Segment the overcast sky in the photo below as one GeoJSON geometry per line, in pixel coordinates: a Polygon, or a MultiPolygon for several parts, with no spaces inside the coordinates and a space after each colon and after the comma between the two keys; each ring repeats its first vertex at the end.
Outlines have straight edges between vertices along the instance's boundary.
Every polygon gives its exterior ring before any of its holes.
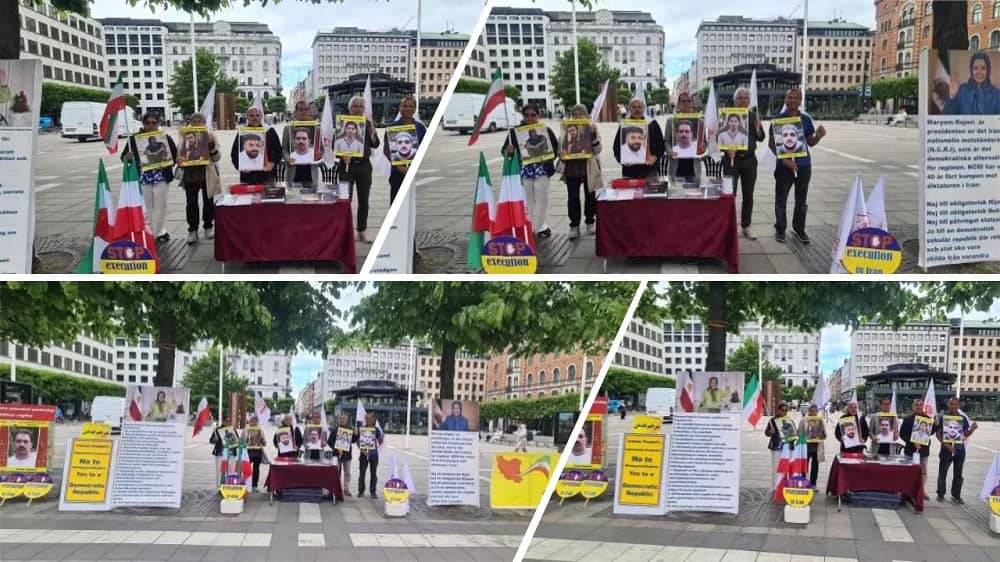
{"type": "MultiPolygon", "coordinates": [[[[316,5],[304,0],[284,0],[276,5],[270,1],[266,7],[260,7],[260,0],[250,0],[256,5],[244,8],[241,0],[233,3],[240,6],[216,12],[210,20],[196,17],[196,21],[214,21],[218,20],[265,23],[282,41],[282,83],[287,97],[295,83],[304,78],[312,63],[311,45],[317,31],[352,26],[370,30],[416,29],[417,0],[344,0],[316,5]]],[[[441,32],[449,29],[470,35],[486,3],[473,0],[424,0],[421,17],[423,30],[427,32],[441,32]]],[[[188,13],[177,10],[151,12],[141,0],[133,7],[125,0],[94,0],[92,16],[96,18],[113,17],[154,18],[166,21],[189,21],[188,13]]]]}
{"type": "MultiPolygon", "coordinates": [[[[722,15],[741,15],[752,18],[769,18],[781,16],[803,17],[800,0],[777,1],[773,0],[715,0],[703,3],[698,1],[672,2],[641,0],[595,0],[595,9],[633,10],[650,12],[657,23],[663,26],[666,36],[664,61],[667,87],[671,86],[678,75],[689,68],[696,55],[695,35],[699,24],[702,20],[713,20],[722,15]]],[[[809,4],[809,20],[828,20],[837,17],[875,29],[875,10],[872,0],[812,0],[809,4]]],[[[498,0],[497,6],[538,7],[548,10],[568,10],[571,4],[566,0],[498,0]]]]}

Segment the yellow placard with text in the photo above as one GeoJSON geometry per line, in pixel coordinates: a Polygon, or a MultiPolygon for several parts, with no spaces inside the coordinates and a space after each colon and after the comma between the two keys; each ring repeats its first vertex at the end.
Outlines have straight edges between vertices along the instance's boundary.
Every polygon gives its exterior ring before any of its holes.
{"type": "Polygon", "coordinates": [[[104,423],[87,422],[82,426],[80,437],[82,439],[106,439],[110,437],[111,431],[111,425],[104,423]]]}
{"type": "Polygon", "coordinates": [[[988,501],[991,511],[996,515],[1000,516],[1000,496],[989,496],[988,501]]]}
{"type": "Polygon", "coordinates": [[[641,415],[637,415],[633,420],[631,433],[658,433],[662,426],[662,418],[658,416],[641,415]]]}
{"type": "Polygon", "coordinates": [[[792,507],[799,508],[810,505],[815,493],[815,490],[810,488],[793,488],[785,487],[783,490],[783,497],[786,504],[792,507]]]}
{"type": "Polygon", "coordinates": [[[591,499],[595,498],[603,494],[608,489],[608,481],[606,480],[601,481],[588,479],[582,482],[580,493],[584,498],[591,499]]]}
{"type": "Polygon", "coordinates": [[[662,479],[665,443],[665,436],[661,434],[642,434],[630,433],[624,435],[623,443],[622,464],[618,486],[619,503],[623,505],[654,507],[660,505],[661,483],[662,479]]]}
{"type": "Polygon", "coordinates": [[[558,456],[550,453],[497,453],[493,458],[490,483],[490,506],[495,509],[536,509],[542,500],[558,456]]]}
{"type": "Polygon", "coordinates": [[[31,500],[40,498],[48,494],[52,490],[53,486],[52,482],[47,483],[37,482],[28,482],[23,485],[22,495],[31,500]]]}
{"type": "Polygon", "coordinates": [[[246,485],[236,484],[222,484],[219,488],[220,493],[225,500],[238,500],[245,497],[247,492],[246,485]]]}
{"type": "Polygon", "coordinates": [[[0,500],[5,500],[14,498],[22,494],[24,483],[4,482],[0,482],[0,500]]]}
{"type": "Polygon", "coordinates": [[[409,497],[409,490],[404,488],[387,488],[383,488],[383,496],[387,504],[392,504],[396,505],[405,503],[409,497]]]}
{"type": "Polygon", "coordinates": [[[68,503],[104,503],[107,496],[113,446],[113,441],[109,440],[89,439],[73,439],[69,453],[70,457],[69,472],[66,476],[65,496],[64,500],[68,503]]]}
{"type": "Polygon", "coordinates": [[[574,480],[560,479],[557,483],[555,492],[560,498],[565,499],[572,497],[580,493],[582,485],[582,480],[574,480]]]}

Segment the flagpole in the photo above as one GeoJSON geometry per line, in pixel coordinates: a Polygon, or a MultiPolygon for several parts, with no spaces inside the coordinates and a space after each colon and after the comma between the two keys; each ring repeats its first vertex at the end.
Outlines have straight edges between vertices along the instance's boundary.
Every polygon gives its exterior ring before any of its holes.
{"type": "Polygon", "coordinates": [[[193,98],[192,107],[193,111],[197,111],[197,104],[199,99],[197,81],[197,71],[195,38],[194,17],[193,10],[189,12],[190,18],[190,39],[192,54],[192,76],[193,98]]]}
{"type": "MultiPolygon", "coordinates": [[[[763,380],[762,376],[763,364],[763,345],[762,324],[762,320],[758,316],[758,393],[761,393],[763,380]]],[[[753,427],[753,431],[756,431],[756,426],[754,423],[753,427]]]]}
{"type": "Polygon", "coordinates": [[[575,92],[576,98],[576,104],[580,104],[580,85],[579,68],[578,47],[577,28],[576,15],[575,0],[570,0],[571,5],[572,33],[574,64],[575,92]]]}
{"type": "Polygon", "coordinates": [[[223,394],[224,352],[225,350],[223,346],[219,346],[219,369],[218,392],[218,424],[219,426],[223,425],[223,394]]]}
{"type": "Polygon", "coordinates": [[[958,365],[956,383],[956,397],[960,399],[961,391],[961,386],[964,363],[964,308],[960,312],[959,350],[958,365]]]}
{"type": "Polygon", "coordinates": [[[419,121],[419,106],[421,79],[420,80],[421,72],[422,57],[421,48],[421,32],[422,0],[417,0],[416,45],[416,65],[417,69],[415,73],[415,89],[416,113],[419,121]]]}
{"type": "Polygon", "coordinates": [[[416,360],[414,354],[414,341],[411,337],[410,342],[410,369],[408,370],[407,391],[406,429],[404,448],[409,450],[410,446],[409,442],[411,429],[412,392],[413,380],[416,368],[416,360]]]}
{"type": "Polygon", "coordinates": [[[802,97],[801,110],[805,111],[806,105],[806,95],[808,79],[808,59],[809,55],[808,42],[808,10],[809,2],[808,0],[804,0],[803,36],[803,50],[802,73],[802,97]]]}

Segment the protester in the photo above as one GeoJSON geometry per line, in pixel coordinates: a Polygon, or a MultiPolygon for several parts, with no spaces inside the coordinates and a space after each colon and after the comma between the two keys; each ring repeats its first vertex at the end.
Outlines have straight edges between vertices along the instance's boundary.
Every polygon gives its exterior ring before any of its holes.
{"type": "MultiPolygon", "coordinates": [[[[581,215],[580,192],[582,186],[584,197],[583,213],[587,234],[594,234],[596,230],[596,197],[594,192],[602,185],[601,172],[598,156],[602,150],[597,127],[589,124],[592,157],[583,159],[572,159],[564,161],[563,180],[566,184],[568,192],[567,208],[570,221],[570,230],[569,237],[574,240],[580,236],[580,226],[581,215]]],[[[582,104],[577,104],[571,110],[571,117],[576,120],[590,117],[582,104]]],[[[587,135],[581,135],[581,139],[585,139],[587,135]]]]}
{"type": "MultiPolygon", "coordinates": [[[[747,150],[730,150],[723,160],[723,175],[733,177],[734,186],[734,193],[738,183],[742,195],[741,212],[740,216],[742,232],[747,239],[753,240],[757,239],[750,227],[752,221],[754,189],[758,172],[758,161],[756,155],[757,142],[765,141],[766,136],[755,108],[749,110],[748,121],[747,150]]],[[[750,91],[746,88],[739,88],[734,95],[735,106],[739,108],[746,108],[750,106],[750,91]]]]}
{"type": "Polygon", "coordinates": [[[855,419],[856,427],[860,429],[861,434],[859,440],[861,445],[849,447],[844,447],[842,431],[840,424],[838,423],[835,429],[835,437],[840,443],[840,453],[862,453],[869,436],[869,427],[865,418],[858,413],[858,403],[855,401],[850,401],[847,406],[846,411],[843,417],[852,417],[855,419]]]}
{"type": "Polygon", "coordinates": [[[377,498],[376,490],[377,480],[377,472],[379,456],[378,447],[384,442],[384,436],[382,431],[376,424],[375,418],[374,414],[368,413],[365,417],[365,428],[374,428],[375,440],[375,446],[367,451],[360,448],[359,432],[355,432],[354,442],[359,444],[359,466],[358,497],[363,497],[365,489],[365,477],[366,473],[370,468],[369,489],[370,494],[373,499],[377,498]]]}
{"type": "Polygon", "coordinates": [[[942,113],[950,115],[995,115],[1000,114],[1000,91],[991,82],[991,63],[988,54],[981,52],[975,52],[970,59],[970,78],[966,83],[959,85],[958,81],[957,72],[951,74],[950,92],[951,96],[945,103],[942,113]]]}
{"type": "MultiPolygon", "coordinates": [[[[646,140],[648,153],[644,164],[622,165],[622,178],[649,178],[658,176],[657,166],[660,156],[664,154],[664,134],[658,123],[654,120],[647,122],[646,140]]],[[[628,107],[627,119],[638,120],[645,120],[645,103],[641,100],[636,98],[631,100],[628,107]]],[[[622,129],[620,125],[613,142],[613,151],[617,162],[622,163],[621,147],[622,141],[622,129]]]]}
{"type": "MultiPolygon", "coordinates": [[[[282,160],[282,143],[273,127],[268,127],[265,135],[262,148],[266,155],[266,160],[263,165],[263,170],[253,171],[240,170],[240,182],[247,184],[273,184],[276,180],[276,163],[282,160]]],[[[262,120],[263,116],[259,108],[253,107],[247,111],[247,127],[256,128],[263,127],[262,120]]],[[[239,155],[243,148],[240,144],[240,137],[238,133],[234,139],[231,151],[231,158],[234,168],[239,169],[239,155]]]]}
{"type": "MultiPolygon", "coordinates": [[[[415,145],[420,146],[426,133],[425,125],[413,117],[418,107],[414,96],[406,96],[400,100],[399,111],[399,116],[387,126],[414,125],[417,137],[415,145]]],[[[389,178],[390,188],[390,206],[394,200],[409,169],[409,165],[393,165],[389,178]]],[[[391,160],[387,132],[385,135],[383,150],[386,158],[391,160]]]]}
{"type": "Polygon", "coordinates": [[[283,420],[281,426],[275,433],[273,437],[273,445],[278,451],[277,457],[282,459],[289,460],[297,459],[303,442],[301,430],[297,425],[293,427],[291,415],[286,415],[283,420]]]}
{"type": "MultiPolygon", "coordinates": [[[[199,213],[198,199],[201,194],[202,204],[201,218],[203,222],[205,239],[210,239],[214,237],[213,223],[214,219],[214,197],[222,191],[216,162],[221,158],[216,137],[209,131],[208,136],[209,156],[211,161],[208,165],[189,166],[182,168],[178,168],[179,181],[186,194],[186,217],[188,225],[187,244],[193,244],[198,241],[199,213]]],[[[204,127],[206,123],[205,118],[202,114],[196,113],[191,117],[189,122],[191,126],[204,127]]]]}
{"type": "MultiPolygon", "coordinates": [[[[281,143],[283,157],[287,164],[285,181],[290,184],[295,183],[312,186],[317,186],[320,182],[319,162],[303,165],[295,163],[294,155],[303,151],[296,148],[304,142],[312,143],[313,128],[298,128],[288,125],[283,130],[281,143]]],[[[301,100],[296,102],[293,115],[295,121],[310,121],[315,119],[308,101],[301,100]]]]}
{"type": "Polygon", "coordinates": [[[216,426],[211,435],[209,441],[213,446],[212,454],[215,461],[215,483],[218,484],[221,476],[221,467],[223,456],[227,456],[225,449],[225,444],[229,445],[228,457],[232,459],[236,457],[237,450],[236,449],[237,441],[235,433],[231,426],[216,426]]]}
{"type": "MultiPolygon", "coordinates": [[[[352,458],[352,446],[345,451],[335,451],[338,456],[338,463],[340,470],[342,490],[346,496],[350,496],[351,471],[350,467],[352,458]]],[[[344,428],[350,430],[352,429],[349,423],[347,415],[341,414],[338,418],[338,426],[331,431],[327,441],[329,443],[336,443],[338,429],[344,428]]]]}
{"type": "Polygon", "coordinates": [[[252,488],[253,492],[257,493],[260,471],[260,465],[262,461],[264,443],[263,434],[257,415],[251,415],[244,431],[245,440],[248,454],[252,467],[252,488]]]}
{"type": "MultiPolygon", "coordinates": [[[[168,192],[168,184],[174,180],[173,166],[141,171],[140,159],[133,157],[139,153],[136,141],[137,132],[131,136],[121,156],[122,160],[134,162],[140,171],[139,182],[144,198],[146,227],[155,237],[157,242],[161,243],[169,241],[170,237],[166,230],[166,219],[168,192]]],[[[148,112],[142,116],[142,133],[159,131],[159,117],[156,113],[148,112]]],[[[176,163],[177,155],[177,148],[174,141],[169,134],[165,134],[171,158],[176,163]]]]}
{"type": "MultiPolygon", "coordinates": [[[[539,162],[523,165],[521,171],[521,178],[525,193],[527,213],[535,231],[535,238],[547,238],[551,236],[551,230],[546,221],[550,181],[550,177],[555,174],[555,162],[553,158],[539,162]]],[[[523,160],[515,130],[511,128],[502,148],[502,154],[509,156],[517,154],[519,159],[523,160]]],[[[521,109],[522,118],[521,125],[533,125],[539,122],[539,107],[532,103],[528,103],[521,109]]],[[[552,154],[558,154],[559,150],[558,143],[556,136],[550,128],[546,127],[549,144],[552,154]]]]}
{"type": "Polygon", "coordinates": [[[618,411],[620,415],[621,420],[625,420],[626,418],[626,407],[624,402],[623,402],[619,404],[618,411]]]}
{"type": "Polygon", "coordinates": [[[522,451],[527,453],[527,429],[525,423],[519,424],[515,433],[516,444],[515,447],[515,452],[522,451]]]}
{"type": "Polygon", "coordinates": [[[771,451],[772,467],[772,472],[775,486],[780,481],[781,477],[777,472],[778,463],[780,459],[783,442],[780,428],[775,421],[788,415],[788,407],[786,403],[782,402],[777,405],[774,416],[770,419],[765,430],[765,436],[769,438],[767,448],[771,451]]]}
{"type": "Polygon", "coordinates": [[[891,413],[891,400],[883,397],[880,401],[880,410],[871,416],[868,425],[871,431],[870,437],[872,444],[870,449],[878,455],[888,455],[892,454],[892,443],[886,442],[890,437],[894,442],[895,418],[890,418],[878,415],[891,413]],[[888,428],[888,435],[885,433],[888,428]]]}
{"type": "MultiPolygon", "coordinates": [[[[689,121],[679,122],[677,126],[677,134],[679,138],[675,138],[674,116],[670,115],[666,119],[663,133],[668,163],[667,175],[695,182],[700,184],[702,173],[702,165],[697,155],[699,151],[696,143],[693,142],[693,136],[697,134],[698,140],[703,140],[703,129],[696,124],[689,121]],[[679,149],[684,140],[691,142],[691,146],[686,150],[679,149]]],[[[676,113],[695,113],[695,109],[692,95],[686,92],[678,94],[676,113]]]]}
{"type": "MultiPolygon", "coordinates": [[[[916,398],[912,404],[912,413],[908,416],[902,419],[899,431],[899,436],[904,442],[904,453],[907,457],[911,457],[915,452],[919,454],[921,467],[922,487],[924,499],[930,499],[930,497],[926,492],[927,467],[930,450],[929,444],[926,446],[911,442],[911,438],[913,434],[917,416],[925,416],[924,409],[924,401],[920,398],[916,398]]],[[[935,422],[928,433],[935,434],[938,428],[935,422]]]]}
{"type": "MultiPolygon", "coordinates": [[[[795,200],[793,211],[792,226],[793,233],[800,243],[808,245],[811,241],[805,231],[808,189],[811,177],[811,158],[808,147],[816,146],[826,135],[826,129],[821,125],[816,128],[810,116],[800,111],[802,96],[800,89],[792,88],[786,94],[785,102],[786,110],[775,118],[800,117],[804,134],[806,156],[778,160],[774,174],[776,185],[775,212],[775,239],[782,243],[786,242],[787,215],[786,211],[788,196],[793,187],[795,200]]],[[[770,128],[769,147],[772,153],[777,154],[775,133],[773,124],[770,128]]]]}
{"type": "MultiPolygon", "coordinates": [[[[352,199],[356,190],[357,196],[356,227],[359,240],[363,242],[369,241],[366,235],[367,223],[369,211],[369,203],[372,180],[371,150],[379,148],[380,142],[376,129],[371,121],[366,120],[365,125],[366,132],[362,157],[342,156],[342,169],[340,173],[340,180],[349,182],[352,199]]],[[[351,115],[359,116],[364,115],[365,101],[362,96],[353,96],[349,103],[349,111],[351,115]]]]}
{"type": "Polygon", "coordinates": [[[964,504],[961,495],[963,480],[963,470],[966,454],[964,440],[971,436],[978,428],[978,424],[974,422],[970,423],[970,419],[960,411],[960,402],[958,398],[951,398],[948,402],[948,412],[940,416],[936,425],[936,436],[942,443],[939,455],[939,463],[937,489],[937,502],[943,502],[945,498],[948,471],[950,467],[954,466],[951,490],[952,500],[958,504],[964,504]],[[961,431],[963,438],[963,443],[944,443],[943,433],[944,429],[944,415],[962,417],[962,427],[961,431]]]}
{"type": "Polygon", "coordinates": [[[807,417],[801,420],[799,426],[799,434],[805,433],[809,438],[821,438],[824,442],[807,442],[807,454],[809,465],[809,479],[811,487],[815,488],[818,476],[819,465],[825,461],[825,441],[827,437],[825,425],[821,421],[812,434],[809,431],[808,418],[813,417],[818,417],[818,408],[815,404],[811,404],[808,408],[807,413],[807,417]]]}

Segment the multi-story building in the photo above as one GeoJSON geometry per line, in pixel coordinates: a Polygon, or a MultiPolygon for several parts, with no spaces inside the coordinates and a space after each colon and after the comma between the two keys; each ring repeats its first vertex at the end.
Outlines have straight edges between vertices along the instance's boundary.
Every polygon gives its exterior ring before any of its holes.
{"type": "Polygon", "coordinates": [[[689,319],[679,325],[670,320],[663,323],[663,347],[664,374],[673,376],[688,371],[704,371],[708,339],[708,332],[698,319],[689,319]]]}
{"type": "Polygon", "coordinates": [[[419,80],[417,66],[417,46],[416,31],[407,31],[410,36],[409,67],[408,80],[419,84],[418,98],[422,101],[440,100],[469,41],[470,36],[450,31],[442,33],[421,33],[421,50],[419,80]]]}
{"type": "Polygon", "coordinates": [[[766,326],[761,329],[757,322],[746,322],[741,328],[740,334],[727,334],[727,355],[731,354],[741,346],[746,339],[756,339],[761,346],[766,360],[782,369],[782,380],[786,386],[814,386],[821,375],[819,357],[822,336],[818,333],[812,334],[797,332],[781,326],[766,326]]]}
{"type": "MultiPolygon", "coordinates": [[[[485,400],[487,359],[464,352],[457,352],[455,359],[455,372],[453,384],[453,398],[458,399],[481,401],[485,400]]],[[[440,398],[440,378],[441,356],[434,354],[430,347],[421,347],[418,352],[417,369],[417,376],[415,389],[422,393],[418,405],[425,407],[429,405],[430,401],[440,398]]]]}
{"type": "MultiPolygon", "coordinates": [[[[599,9],[591,11],[577,11],[577,39],[585,38],[593,42],[611,67],[619,70],[622,82],[626,83],[631,90],[656,88],[664,84],[664,54],[665,34],[662,26],[657,24],[650,13],[635,11],[617,11],[599,9]]],[[[548,21],[549,68],[554,69],[557,58],[573,49],[572,14],[568,11],[547,11],[548,21]]],[[[567,107],[557,104],[565,111],[567,107]]]]}
{"type": "Polygon", "coordinates": [[[296,409],[298,416],[302,416],[306,414],[311,414],[318,405],[315,400],[315,386],[318,379],[312,381],[306,385],[300,393],[296,403],[296,409]]]}
{"type": "Polygon", "coordinates": [[[406,80],[411,70],[409,59],[410,55],[411,36],[409,32],[394,29],[389,31],[370,31],[352,27],[337,27],[329,31],[318,31],[313,40],[312,84],[311,89],[313,95],[320,95],[326,92],[326,87],[346,81],[351,75],[378,72],[385,73],[399,80],[406,80]]]}
{"type": "Polygon", "coordinates": [[[104,38],[100,21],[56,9],[46,0],[20,0],[21,34],[20,57],[24,59],[37,59],[41,61],[43,80],[70,85],[100,89],[108,89],[104,38]]]}
{"type": "Polygon", "coordinates": [[[323,370],[318,376],[314,391],[316,404],[335,398],[335,391],[355,386],[361,380],[381,380],[390,381],[405,387],[415,377],[416,359],[416,348],[411,349],[410,345],[401,345],[393,348],[375,347],[367,350],[357,349],[344,350],[330,355],[324,362],[323,370]]]}
{"type": "Polygon", "coordinates": [[[602,358],[586,356],[582,351],[567,353],[537,354],[523,358],[513,356],[506,352],[495,355],[489,359],[487,367],[486,384],[486,400],[542,397],[577,392],[587,393],[592,386],[595,378],[601,367],[602,358]]]}
{"type": "Polygon", "coordinates": [[[948,367],[945,371],[961,374],[961,391],[1000,391],[1000,322],[966,321],[961,327],[958,319],[950,319],[949,336],[948,367]]]}
{"type": "Polygon", "coordinates": [[[675,81],[670,93],[671,97],[671,102],[676,106],[678,95],[683,92],[691,93],[691,86],[692,82],[691,77],[695,71],[694,67],[695,63],[693,60],[691,68],[681,73],[675,81]]]}
{"type": "Polygon", "coordinates": [[[128,380],[121,371],[115,368],[115,348],[111,341],[97,339],[81,334],[71,344],[52,344],[37,348],[9,342],[0,342],[0,361],[7,363],[13,355],[18,366],[24,366],[82,377],[93,377],[102,381],[119,383],[140,382],[136,380],[128,380]]]}
{"type": "MultiPolygon", "coordinates": [[[[125,383],[146,384],[154,384],[159,357],[159,348],[156,341],[149,335],[144,335],[134,340],[120,336],[116,337],[114,342],[116,378],[125,383]]],[[[175,375],[174,386],[180,386],[180,378],[175,375]]],[[[179,352],[175,358],[175,374],[176,372],[176,358],[180,356],[179,352]]]]}
{"type": "Polygon", "coordinates": [[[550,59],[546,51],[550,44],[547,31],[549,19],[544,10],[533,8],[495,7],[488,17],[484,32],[490,73],[498,67],[502,69],[505,84],[519,88],[523,101],[537,104],[544,109],[552,109],[552,101],[549,88],[550,59]]]}
{"type": "MultiPolygon", "coordinates": [[[[239,92],[245,97],[251,99],[261,98],[266,99],[281,92],[281,66],[282,44],[265,23],[216,21],[208,23],[194,23],[195,47],[207,50],[215,56],[225,74],[237,80],[239,92]]],[[[168,30],[165,48],[167,58],[168,74],[176,70],[183,61],[191,59],[191,28],[188,22],[163,22],[168,30]]]]}
{"type": "Polygon", "coordinates": [[[137,97],[142,112],[152,112],[165,116],[171,115],[168,91],[169,82],[164,49],[168,30],[161,20],[149,19],[105,18],[100,20],[104,31],[103,41],[107,58],[107,74],[108,84],[114,84],[118,76],[122,76],[122,80],[127,92],[137,97]]]}
{"type": "MultiPolygon", "coordinates": [[[[288,353],[272,352],[256,355],[233,349],[227,349],[225,353],[226,360],[235,373],[248,381],[250,390],[255,394],[259,391],[266,397],[276,399],[291,396],[291,357],[288,353]]],[[[177,351],[175,359],[174,385],[178,387],[189,369],[195,362],[209,354],[215,344],[209,341],[199,341],[194,344],[189,352],[177,351]]]]}
{"type": "Polygon", "coordinates": [[[850,377],[850,358],[846,358],[841,366],[837,367],[828,381],[831,400],[836,401],[840,401],[849,396],[852,388],[850,377]]]}
{"type": "Polygon", "coordinates": [[[487,60],[484,35],[480,34],[474,47],[467,63],[463,70],[463,78],[478,80],[489,80],[490,76],[489,66],[487,60]]]}
{"type": "Polygon", "coordinates": [[[664,375],[664,355],[663,330],[657,326],[640,319],[634,319],[630,322],[622,342],[615,354],[614,364],[619,366],[653,375],[664,375]]]}
{"type": "Polygon", "coordinates": [[[903,363],[920,363],[928,365],[932,370],[947,370],[949,324],[945,322],[929,321],[910,322],[898,329],[887,326],[865,324],[853,331],[851,339],[851,353],[850,376],[844,379],[850,383],[844,385],[845,390],[851,390],[853,386],[862,382],[863,377],[883,372],[889,365],[903,363]]]}
{"type": "Polygon", "coordinates": [[[773,19],[756,19],[739,16],[723,15],[714,20],[702,20],[696,33],[697,52],[695,76],[691,77],[690,88],[696,90],[708,86],[712,77],[730,72],[736,65],[752,63],[770,63],[782,70],[798,72],[798,62],[796,56],[796,38],[801,32],[801,27],[797,20],[781,18],[773,19]]]}
{"type": "Polygon", "coordinates": [[[807,84],[810,89],[837,90],[852,89],[859,85],[869,82],[871,78],[871,55],[874,32],[864,25],[838,20],[808,22],[808,53],[804,52],[804,36],[801,29],[797,39],[797,59],[807,64],[807,84]]]}

